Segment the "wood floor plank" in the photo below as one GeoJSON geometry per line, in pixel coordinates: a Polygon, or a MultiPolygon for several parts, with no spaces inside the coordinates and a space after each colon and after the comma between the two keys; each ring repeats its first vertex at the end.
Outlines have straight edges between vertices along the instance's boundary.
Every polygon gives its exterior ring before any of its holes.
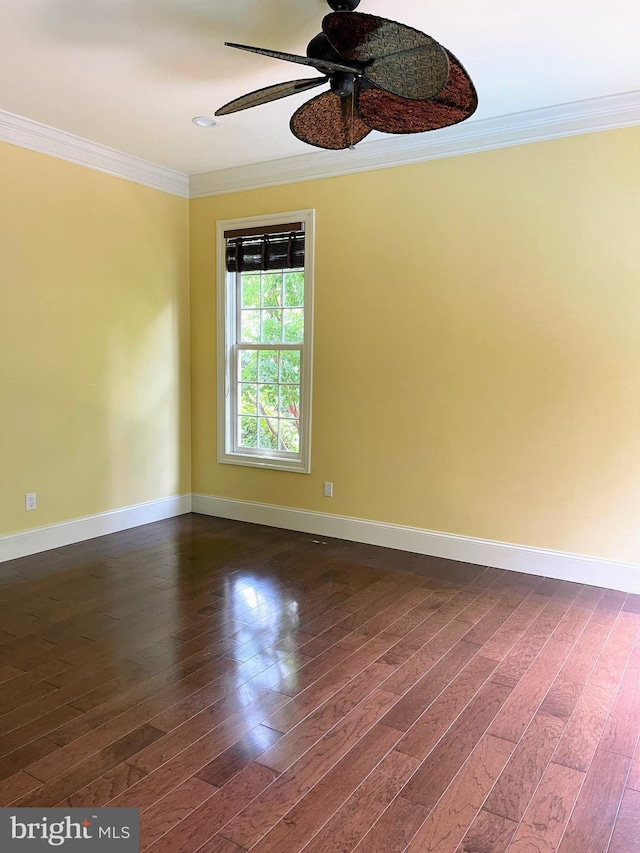
{"type": "Polygon", "coordinates": [[[417,604],[397,619],[386,628],[386,633],[391,634],[401,639],[409,634],[426,620],[441,604],[438,594],[433,591],[433,589],[422,587],[425,591],[425,597],[417,604]]]}
{"type": "Polygon", "coordinates": [[[44,682],[40,682],[25,686],[20,690],[16,690],[12,695],[8,695],[1,701],[0,714],[6,715],[13,711],[19,712],[22,707],[44,697],[57,693],[57,688],[53,685],[44,682]]]}
{"type": "Polygon", "coordinates": [[[5,665],[0,667],[0,684],[3,684],[9,681],[18,676],[23,674],[24,671],[13,666],[5,665]]]}
{"type": "Polygon", "coordinates": [[[628,667],[622,679],[618,692],[601,738],[600,745],[607,750],[629,757],[633,757],[640,730],[640,645],[636,645],[630,658],[628,667]]]}
{"type": "Polygon", "coordinates": [[[255,759],[259,761],[259,756],[280,739],[281,734],[273,729],[263,725],[258,725],[244,736],[206,765],[197,773],[197,777],[207,782],[212,786],[220,788],[236,774],[255,759]]]}
{"type": "Polygon", "coordinates": [[[101,690],[102,694],[111,691],[115,696],[122,689],[126,680],[133,684],[134,678],[133,672],[127,676],[124,680],[117,675],[117,667],[111,669],[113,677],[105,682],[105,676],[104,672],[99,672],[59,689],[6,714],[0,716],[0,733],[7,733],[39,717],[68,703],[79,710],[88,710],[78,708],[79,703],[95,689],[101,690]]]}
{"type": "Polygon", "coordinates": [[[304,719],[318,704],[331,696],[348,683],[363,670],[383,655],[394,640],[381,635],[371,639],[360,649],[352,654],[307,688],[299,693],[269,718],[268,724],[282,733],[287,732],[304,719]]]}
{"type": "Polygon", "coordinates": [[[389,673],[389,666],[376,661],[364,670],[285,734],[269,749],[260,756],[259,762],[281,773],[310,749],[341,720],[379,687],[389,673]]]}
{"type": "Polygon", "coordinates": [[[562,837],[583,783],[585,774],[564,766],[550,763],[534,796],[531,800],[517,829],[508,852],[510,853],[555,853],[562,837]]]}
{"type": "MultiPolygon", "coordinates": [[[[30,765],[29,772],[41,781],[46,782],[101,750],[148,722],[149,718],[149,711],[147,706],[143,705],[135,708],[130,712],[117,716],[111,721],[66,745],[57,748],[55,752],[30,765]]],[[[55,738],[56,733],[52,732],[46,739],[57,745],[55,738]]],[[[151,725],[158,731],[158,727],[151,725]]]]}
{"type": "Polygon", "coordinates": [[[452,619],[445,615],[438,614],[439,618],[433,617],[429,620],[432,624],[433,636],[421,646],[417,652],[403,662],[404,655],[398,656],[397,647],[403,645],[403,640],[389,653],[382,659],[395,665],[401,664],[395,674],[389,678],[385,684],[385,688],[402,696],[415,685],[417,681],[453,647],[468,632],[468,624],[452,619]]]}
{"type": "MultiPolygon", "coordinates": [[[[39,738],[0,758],[0,780],[8,778],[24,767],[31,767],[34,762],[37,762],[45,756],[49,756],[59,750],[57,746],[49,741],[45,738],[39,738]]],[[[30,773],[39,779],[40,777],[30,771],[30,773]]]]}
{"type": "Polygon", "coordinates": [[[326,651],[350,633],[346,628],[339,627],[338,625],[333,625],[321,633],[315,636],[309,635],[310,639],[299,647],[301,652],[313,658],[326,651]]]}
{"type": "Polygon", "coordinates": [[[637,812],[640,805],[640,596],[579,584],[251,524],[188,514],[3,564],[0,597],[0,778],[0,805],[73,808],[139,807],[143,848],[146,853],[415,853],[605,853],[628,853],[639,844],[637,812]]]}
{"type": "MultiPolygon", "coordinates": [[[[561,620],[551,637],[517,684],[504,708],[497,718],[491,729],[491,734],[517,743],[524,732],[554,681],[586,623],[590,614],[583,608],[574,608],[561,620]]],[[[500,666],[493,677],[497,682],[504,683],[501,677],[500,666]]]]}
{"type": "Polygon", "coordinates": [[[26,795],[41,787],[42,783],[22,770],[21,770],[1,781],[0,782],[0,807],[6,807],[13,804],[21,798],[26,795]]]}
{"type": "Polygon", "coordinates": [[[464,764],[460,772],[442,798],[432,810],[408,846],[407,853],[423,853],[428,850],[432,853],[448,853],[456,850],[471,823],[474,819],[492,785],[507,761],[513,748],[512,744],[489,735],[484,735],[464,764]]]}
{"type": "Polygon", "coordinates": [[[640,850],[640,792],[628,789],[624,793],[612,836],[607,853],[630,853],[630,851],[640,850]]]}
{"type": "Polygon", "coordinates": [[[491,675],[497,663],[477,654],[460,674],[456,676],[438,697],[423,713],[400,740],[396,749],[402,752],[423,760],[460,714],[491,675]]]}
{"type": "Polygon", "coordinates": [[[576,803],[567,825],[566,831],[558,848],[558,853],[582,853],[586,850],[593,851],[606,851],[608,846],[624,791],[624,787],[630,763],[628,758],[598,748],[588,770],[576,803]]]}
{"type": "MultiPolygon", "coordinates": [[[[465,637],[467,642],[483,645],[490,639],[516,610],[517,603],[511,604],[502,603],[500,600],[478,621],[465,637]]],[[[465,610],[460,615],[460,619],[465,621],[465,610]]]]}
{"type": "MultiPolygon", "coordinates": [[[[144,702],[148,704],[154,717],[176,704],[194,695],[198,690],[211,688],[212,684],[234,670],[234,663],[227,659],[218,659],[208,664],[198,656],[193,666],[180,666],[179,673],[173,667],[142,681],[133,688],[125,690],[119,695],[55,730],[51,738],[61,745],[65,745],[82,736],[108,723],[115,718],[134,709],[144,702]]],[[[218,683],[216,687],[216,697],[229,691],[218,683]]],[[[211,699],[197,710],[202,710],[215,700],[211,699]]],[[[182,722],[194,715],[197,711],[186,716],[182,722]]]]}
{"type": "Polygon", "coordinates": [[[404,579],[379,598],[372,602],[348,614],[339,622],[337,626],[368,635],[377,633],[389,625],[406,612],[430,595],[430,591],[420,588],[418,579],[410,580],[404,579]],[[381,627],[377,630],[371,623],[378,619],[383,616],[381,627]]]}
{"type": "MultiPolygon", "coordinates": [[[[293,853],[302,849],[306,844],[348,798],[383,758],[397,740],[397,731],[378,723],[356,743],[350,751],[300,800],[252,848],[257,853],[286,848],[293,853]]],[[[404,756],[399,761],[399,775],[406,775],[410,772],[412,759],[404,756]]],[[[237,838],[231,838],[224,827],[220,834],[238,844],[237,838]]]]}
{"type": "Polygon", "coordinates": [[[56,803],[57,807],[77,808],[96,807],[102,807],[139,782],[148,774],[137,767],[124,761],[107,771],[92,781],[84,785],[72,794],[56,803]]]}
{"type": "Polygon", "coordinates": [[[217,832],[273,782],[277,774],[263,766],[253,763],[238,774],[219,791],[191,813],[187,819],[181,821],[164,835],[149,848],[149,853],[175,853],[179,850],[183,853],[193,853],[198,850],[211,839],[215,837],[217,832]]]}
{"type": "Polygon", "coordinates": [[[71,665],[57,658],[51,660],[29,669],[18,676],[3,684],[2,691],[0,695],[0,713],[5,713],[49,692],[54,692],[57,686],[54,682],[56,676],[71,669],[71,665]]]}
{"type": "Polygon", "coordinates": [[[27,723],[0,737],[0,756],[3,756],[32,741],[44,736],[53,743],[60,746],[53,734],[58,727],[67,723],[72,720],[82,716],[82,712],[68,705],[63,705],[50,712],[27,723]]]}
{"type": "Polygon", "coordinates": [[[210,721],[219,723],[258,700],[270,690],[250,680],[240,685],[237,689],[224,692],[227,688],[227,683],[216,678],[213,679],[203,687],[194,691],[181,701],[170,706],[151,718],[151,722],[154,726],[168,733],[188,722],[200,714],[206,713],[210,721]]]}
{"type": "Polygon", "coordinates": [[[208,842],[200,849],[199,853],[245,853],[245,851],[241,848],[224,838],[217,836],[212,839],[208,842]]]}
{"type": "Polygon", "coordinates": [[[544,608],[549,604],[546,597],[533,592],[516,609],[496,632],[483,646],[483,655],[497,662],[501,662],[531,626],[544,608]]]}
{"type": "Polygon", "coordinates": [[[564,724],[559,718],[539,712],[534,717],[496,783],[484,806],[486,810],[515,822],[521,821],[525,811],[545,771],[559,740],[564,724]]]}
{"type": "Polygon", "coordinates": [[[455,853],[505,853],[518,826],[515,822],[481,809],[471,824],[455,853]]]}
{"type": "Polygon", "coordinates": [[[425,708],[429,706],[450,683],[461,670],[478,654],[480,647],[465,640],[461,640],[422,676],[399,700],[383,719],[385,724],[404,732],[420,717],[425,708]]]}
{"type": "Polygon", "coordinates": [[[552,601],[545,606],[541,613],[537,616],[521,637],[510,650],[504,659],[495,675],[495,679],[509,686],[514,687],[518,684],[538,656],[562,621],[568,615],[569,605],[552,601]]]}
{"type": "MultiPolygon", "coordinates": [[[[402,792],[403,797],[432,809],[463,764],[482,738],[510,694],[510,688],[499,684],[487,683],[476,695],[434,748],[402,792]]],[[[491,739],[482,749],[490,749],[492,744],[496,746],[491,739]]],[[[509,754],[513,748],[512,743],[509,748],[509,754]]]]}
{"type": "Polygon", "coordinates": [[[325,651],[312,658],[294,673],[287,673],[274,684],[280,693],[293,697],[302,692],[349,656],[351,651],[338,645],[334,644],[325,651]]]}
{"type": "Polygon", "coordinates": [[[640,791],[640,739],[637,740],[635,749],[627,783],[627,787],[640,791]]]}
{"type": "Polygon", "coordinates": [[[98,778],[105,772],[161,737],[162,733],[150,726],[144,725],[108,746],[98,753],[45,783],[33,793],[29,794],[17,801],[17,807],[55,806],[59,802],[74,793],[85,784],[98,778]]]}
{"type": "Polygon", "coordinates": [[[554,761],[579,770],[587,769],[597,747],[629,660],[640,629],[640,619],[636,614],[622,613],[617,620],[583,691],[554,755],[554,761]]]}
{"type": "Polygon", "coordinates": [[[589,620],[547,693],[540,707],[542,711],[568,721],[605,643],[615,621],[616,614],[596,610],[589,620]]]}
{"type": "Polygon", "coordinates": [[[144,850],[189,816],[200,806],[214,795],[219,789],[196,777],[191,777],[157,802],[140,816],[140,849],[144,850]]]}
{"type": "MultiPolygon", "coordinates": [[[[255,844],[309,792],[323,776],[327,773],[375,726],[383,708],[387,709],[396,696],[384,691],[376,691],[318,742],[312,754],[306,753],[224,828],[223,835],[243,847],[248,848],[255,844]]],[[[396,731],[383,726],[378,731],[394,744],[398,736],[396,731]]]]}
{"type": "Polygon", "coordinates": [[[429,809],[411,802],[402,797],[398,796],[373,825],[354,849],[354,853],[402,853],[426,819],[429,813],[429,809]]]}
{"type": "MultiPolygon", "coordinates": [[[[335,813],[304,848],[305,853],[337,853],[354,848],[364,836],[372,825],[391,803],[418,765],[416,760],[392,750],[356,788],[354,792],[335,813]]],[[[327,779],[327,784],[331,784],[331,779],[327,779]]]]}
{"type": "Polygon", "coordinates": [[[255,716],[240,712],[204,734],[192,727],[183,735],[179,729],[175,730],[178,738],[172,738],[173,732],[160,738],[156,749],[152,748],[141,750],[126,762],[145,772],[144,778],[115,798],[111,807],[131,807],[146,808],[183,781],[195,774],[210,761],[230,747],[241,737],[262,721],[272,707],[285,699],[274,694],[267,700],[263,698],[255,716]]]}

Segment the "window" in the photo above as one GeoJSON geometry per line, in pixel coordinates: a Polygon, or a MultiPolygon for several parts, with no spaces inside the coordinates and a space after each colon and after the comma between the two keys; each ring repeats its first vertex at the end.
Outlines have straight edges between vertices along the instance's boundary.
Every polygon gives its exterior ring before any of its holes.
{"type": "Polygon", "coordinates": [[[313,211],[298,211],[278,215],[218,222],[218,460],[224,462],[308,473],[310,469],[311,409],[313,211]]]}

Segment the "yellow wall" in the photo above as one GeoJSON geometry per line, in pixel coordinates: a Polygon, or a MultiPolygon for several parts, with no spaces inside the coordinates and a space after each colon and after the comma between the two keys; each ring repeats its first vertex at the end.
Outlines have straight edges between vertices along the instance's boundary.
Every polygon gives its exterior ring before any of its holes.
{"type": "Polygon", "coordinates": [[[196,200],[191,203],[193,491],[622,560],[640,561],[640,238],[640,128],[631,128],[556,140],[403,167],[196,200]],[[316,208],[316,273],[312,475],[304,475],[216,464],[215,220],[306,208],[316,208]],[[323,498],[322,482],[334,481],[335,498],[323,498]]]}
{"type": "Polygon", "coordinates": [[[190,450],[193,454],[193,491],[624,560],[640,562],[640,261],[637,232],[640,215],[640,129],[634,127],[421,164],[193,201],[187,201],[13,146],[0,148],[0,535],[190,491],[190,450]],[[215,221],[221,219],[305,208],[316,208],[316,310],[312,475],[256,470],[216,463],[215,221]],[[189,246],[191,255],[192,437],[189,419],[189,246]],[[38,511],[24,513],[24,493],[37,491],[38,511]],[[321,495],[325,479],[335,482],[334,499],[321,495]]]}
{"type": "Polygon", "coordinates": [[[188,228],[188,201],[17,147],[1,145],[0,156],[0,535],[190,491],[188,228]],[[37,492],[37,511],[25,513],[24,494],[37,492]]]}

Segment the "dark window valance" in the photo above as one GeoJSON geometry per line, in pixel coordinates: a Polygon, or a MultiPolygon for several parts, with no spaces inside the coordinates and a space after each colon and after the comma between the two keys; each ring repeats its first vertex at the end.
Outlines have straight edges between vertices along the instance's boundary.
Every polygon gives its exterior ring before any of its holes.
{"type": "Polygon", "coordinates": [[[282,269],[292,269],[304,267],[305,238],[302,222],[225,232],[226,246],[226,270],[231,272],[264,271],[282,269]]]}

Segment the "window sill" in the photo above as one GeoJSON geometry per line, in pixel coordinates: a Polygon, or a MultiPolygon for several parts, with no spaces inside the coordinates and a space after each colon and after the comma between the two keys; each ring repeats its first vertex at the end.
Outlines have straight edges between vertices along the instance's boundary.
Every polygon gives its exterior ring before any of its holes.
{"type": "Polygon", "coordinates": [[[274,457],[268,457],[239,454],[224,453],[218,456],[218,462],[222,464],[227,464],[264,469],[285,471],[295,473],[310,474],[310,465],[302,460],[298,460],[274,457]]]}

